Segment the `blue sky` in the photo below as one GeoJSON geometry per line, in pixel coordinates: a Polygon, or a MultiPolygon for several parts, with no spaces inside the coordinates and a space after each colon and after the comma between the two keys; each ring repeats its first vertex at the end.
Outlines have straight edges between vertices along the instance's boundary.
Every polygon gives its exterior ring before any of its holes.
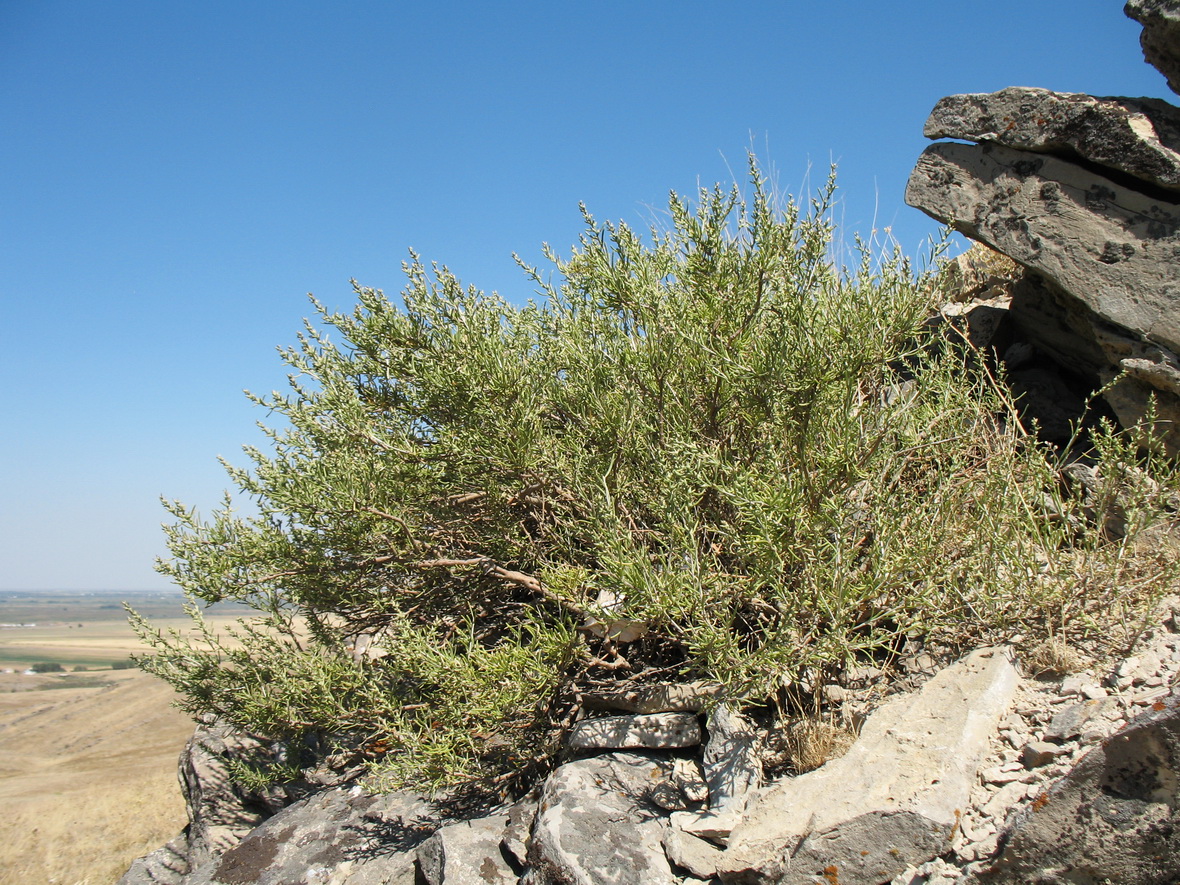
{"type": "Polygon", "coordinates": [[[911,255],[938,227],[901,201],[905,180],[923,146],[922,122],[939,96],[1022,85],[1106,95],[1170,95],[1161,76],[1141,60],[1137,26],[1114,0],[951,2],[642,2],[285,2],[150,0],[0,0],[0,293],[4,414],[0,446],[0,589],[145,589],[165,586],[150,566],[162,553],[160,494],[209,510],[228,484],[215,456],[242,463],[241,444],[260,442],[253,423],[266,417],[240,394],[283,387],[285,375],[274,348],[292,343],[309,308],[306,292],[341,310],[351,305],[350,277],[396,295],[408,248],[449,266],[467,282],[521,302],[533,293],[510,254],[538,263],[543,241],[565,252],[580,232],[579,199],[598,217],[644,226],[668,195],[740,176],[751,145],[784,190],[801,195],[838,162],[843,236],[888,226],[911,255]]]}

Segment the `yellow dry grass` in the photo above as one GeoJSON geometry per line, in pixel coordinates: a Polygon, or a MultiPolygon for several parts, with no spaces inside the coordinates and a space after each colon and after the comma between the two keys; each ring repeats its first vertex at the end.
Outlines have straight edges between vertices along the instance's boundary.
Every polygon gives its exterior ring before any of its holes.
{"type": "Polygon", "coordinates": [[[59,660],[67,666],[87,660],[90,671],[66,676],[26,676],[20,673],[0,673],[0,885],[112,885],[135,858],[156,848],[175,836],[187,822],[176,773],[177,757],[194,726],[189,718],[170,705],[175,695],[169,686],[137,670],[94,670],[105,661],[122,660],[140,647],[125,621],[85,621],[85,627],[62,625],[4,631],[0,638],[0,666],[13,667],[31,659],[59,660]]]}

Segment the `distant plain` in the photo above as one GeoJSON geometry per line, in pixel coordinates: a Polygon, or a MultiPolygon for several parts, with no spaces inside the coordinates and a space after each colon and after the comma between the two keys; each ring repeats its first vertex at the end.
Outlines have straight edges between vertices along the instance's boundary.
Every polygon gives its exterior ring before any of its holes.
{"type": "MultiPolygon", "coordinates": [[[[123,664],[142,647],[129,627],[121,602],[125,600],[160,628],[190,626],[177,593],[97,592],[84,593],[0,591],[0,776],[0,885],[112,885],[134,859],[177,835],[187,821],[176,773],[177,758],[193,728],[191,719],[171,705],[176,696],[170,687],[137,669],[112,669],[112,664],[123,664]],[[66,672],[26,675],[31,666],[50,662],[60,664],[66,672]]],[[[208,619],[218,628],[236,620],[233,609],[212,612],[208,619]]]]}

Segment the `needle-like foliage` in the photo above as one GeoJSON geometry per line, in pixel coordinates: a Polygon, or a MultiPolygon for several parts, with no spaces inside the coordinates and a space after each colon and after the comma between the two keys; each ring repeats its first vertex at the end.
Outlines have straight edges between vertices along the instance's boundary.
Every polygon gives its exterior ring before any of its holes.
{"type": "Polygon", "coordinates": [[[172,503],[171,559],[160,567],[198,602],[243,601],[262,616],[232,637],[161,635],[135,621],[154,651],[143,664],[178,687],[190,712],[214,712],[246,730],[277,737],[316,732],[382,756],[397,776],[442,783],[532,771],[546,764],[581,689],[609,682],[704,679],[736,698],[766,699],[794,680],[893,649],[905,634],[981,631],[1061,603],[1071,584],[1044,578],[1058,550],[1079,550],[1074,523],[1043,503],[1057,486],[1046,454],[1020,433],[989,376],[965,371],[961,351],[926,327],[936,286],[898,254],[861,249],[851,269],[833,262],[832,182],[807,206],[777,205],[752,163],[750,193],[706,189],[693,204],[672,194],[669,225],[645,233],[586,217],[580,244],[567,259],[548,252],[555,274],[525,268],[540,296],[522,308],[463,286],[448,270],[411,261],[401,304],[359,285],[352,314],[321,313],[283,357],[292,370],[289,392],[256,399],[283,420],[268,451],[249,450],[249,469],[228,468],[235,485],[258,505],[258,516],[238,518],[227,505],[207,521],[172,503]]]}

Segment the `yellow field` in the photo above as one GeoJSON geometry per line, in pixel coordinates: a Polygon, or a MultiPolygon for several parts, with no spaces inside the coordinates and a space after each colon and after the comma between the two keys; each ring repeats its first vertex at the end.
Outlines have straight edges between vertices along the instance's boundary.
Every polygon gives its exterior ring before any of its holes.
{"type": "MultiPolygon", "coordinates": [[[[0,671],[11,668],[18,672],[0,674],[0,885],[109,885],[116,882],[134,858],[158,847],[180,832],[186,821],[176,771],[177,757],[194,727],[190,719],[171,705],[174,694],[169,686],[135,669],[109,670],[110,662],[126,660],[139,644],[120,614],[104,612],[100,618],[16,628],[0,628],[0,671]],[[35,660],[59,662],[69,669],[82,664],[87,672],[31,676],[19,672],[35,660]]],[[[158,626],[181,625],[189,622],[160,620],[158,626]]]]}

